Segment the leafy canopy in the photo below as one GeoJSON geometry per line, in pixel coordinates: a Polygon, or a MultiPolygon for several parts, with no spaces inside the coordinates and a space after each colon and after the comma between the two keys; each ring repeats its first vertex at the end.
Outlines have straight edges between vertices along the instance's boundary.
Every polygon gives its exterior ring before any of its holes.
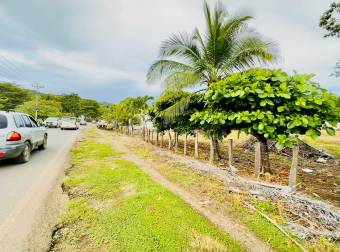
{"type": "Polygon", "coordinates": [[[139,124],[140,122],[141,115],[146,111],[148,107],[148,102],[154,97],[148,96],[145,96],[141,97],[128,97],[118,103],[113,105],[111,104],[106,106],[105,111],[103,115],[105,119],[109,120],[113,120],[124,125],[128,125],[130,119],[131,119],[133,124],[139,124]]]}
{"type": "MultiPolygon", "coordinates": [[[[47,99],[43,97],[39,99],[38,116],[41,119],[45,119],[48,117],[61,117],[62,115],[62,107],[60,102],[55,100],[47,99]]],[[[16,107],[16,110],[21,112],[26,113],[32,116],[36,115],[35,114],[36,107],[36,103],[35,99],[26,102],[16,107]]]]}
{"type": "Polygon", "coordinates": [[[198,111],[202,110],[204,105],[202,101],[202,96],[198,94],[194,95],[190,95],[190,93],[182,91],[168,91],[158,98],[150,108],[149,107],[148,113],[152,121],[154,126],[160,131],[172,129],[176,132],[183,134],[193,134],[194,130],[198,128],[198,125],[190,120],[191,115],[198,111]],[[170,120],[169,120],[163,116],[164,110],[172,106],[182,99],[187,97],[190,96],[190,100],[187,106],[187,109],[178,116],[170,120]]]}
{"type": "Polygon", "coordinates": [[[197,113],[192,116],[191,120],[199,122],[207,127],[209,126],[220,125],[229,128],[239,129],[255,136],[261,139],[273,139],[278,141],[278,147],[292,146],[292,139],[289,137],[293,134],[306,134],[312,137],[320,136],[322,127],[330,134],[334,136],[334,128],[326,125],[327,122],[334,126],[340,119],[339,113],[336,109],[336,99],[335,95],[329,93],[311,80],[314,75],[300,74],[295,73],[292,77],[281,70],[273,70],[256,68],[251,70],[230,75],[227,79],[217,82],[210,86],[204,97],[207,104],[207,109],[197,113]]]}
{"type": "Polygon", "coordinates": [[[340,24],[339,20],[340,12],[340,1],[339,3],[333,2],[330,6],[323,14],[320,19],[319,26],[325,29],[328,32],[323,36],[326,37],[336,37],[340,38],[340,24]]]}
{"type": "Polygon", "coordinates": [[[22,88],[15,84],[9,83],[0,83],[0,90],[1,98],[0,96],[1,101],[0,102],[3,110],[14,109],[19,105],[23,104],[25,101],[30,100],[33,94],[33,92],[22,88]]]}

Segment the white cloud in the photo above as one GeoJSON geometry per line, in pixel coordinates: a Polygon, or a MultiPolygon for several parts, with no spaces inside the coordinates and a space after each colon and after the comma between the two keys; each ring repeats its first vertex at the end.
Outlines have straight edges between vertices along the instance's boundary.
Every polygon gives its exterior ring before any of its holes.
{"type": "MultiPolygon", "coordinates": [[[[54,1],[32,0],[23,8],[22,0],[3,0],[0,4],[0,28],[4,26],[9,29],[0,29],[0,35],[5,40],[0,40],[0,52],[12,61],[30,67],[35,67],[37,71],[30,71],[33,82],[37,79],[46,84],[59,82],[64,87],[63,92],[82,86],[88,90],[96,90],[97,96],[92,98],[101,99],[97,91],[98,87],[105,87],[119,83],[129,82],[135,89],[133,95],[137,89],[142,95],[148,93],[155,95],[161,90],[159,85],[150,86],[146,84],[145,75],[152,61],[156,59],[161,42],[171,34],[183,31],[191,32],[196,26],[204,30],[204,18],[202,10],[203,1],[191,0],[95,0],[64,0],[54,1]]],[[[295,0],[279,1],[257,0],[258,1],[242,0],[240,1],[227,1],[226,4],[231,13],[245,7],[250,10],[256,19],[249,24],[260,33],[278,43],[283,59],[276,67],[282,67],[288,71],[295,69],[302,72],[315,72],[320,83],[336,91],[339,80],[328,76],[340,55],[339,40],[322,38],[323,32],[318,26],[318,18],[333,0],[314,1],[312,5],[309,0],[300,0],[298,4],[295,0]]],[[[131,90],[118,90],[112,94],[112,100],[122,99],[131,90]]],[[[82,90],[77,91],[82,95],[82,90]]],[[[212,0],[208,3],[217,2],[212,0]]]]}

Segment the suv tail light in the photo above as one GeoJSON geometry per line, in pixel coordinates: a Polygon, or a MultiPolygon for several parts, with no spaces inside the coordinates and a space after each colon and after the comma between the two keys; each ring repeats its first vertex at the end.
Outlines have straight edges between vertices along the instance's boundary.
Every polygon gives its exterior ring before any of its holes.
{"type": "Polygon", "coordinates": [[[12,131],[10,135],[7,140],[8,141],[20,141],[21,139],[21,134],[15,131],[13,131],[13,133],[12,131]]]}

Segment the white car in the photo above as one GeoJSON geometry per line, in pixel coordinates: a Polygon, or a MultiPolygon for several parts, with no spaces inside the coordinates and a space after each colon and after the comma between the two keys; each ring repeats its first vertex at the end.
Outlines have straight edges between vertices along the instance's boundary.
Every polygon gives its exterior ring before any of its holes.
{"type": "Polygon", "coordinates": [[[79,129],[79,122],[78,122],[76,117],[65,117],[61,118],[60,122],[60,126],[61,130],[68,129],[75,129],[75,130],[79,129]]]}
{"type": "Polygon", "coordinates": [[[54,117],[50,117],[46,119],[43,123],[44,126],[45,124],[45,127],[51,128],[55,128],[59,127],[59,119],[54,117]]]}
{"type": "Polygon", "coordinates": [[[45,149],[47,146],[47,141],[48,135],[47,131],[45,127],[40,127],[38,123],[30,116],[26,114],[12,111],[0,111],[0,160],[7,159],[15,159],[19,163],[24,163],[29,161],[31,151],[35,149],[45,149]]]}

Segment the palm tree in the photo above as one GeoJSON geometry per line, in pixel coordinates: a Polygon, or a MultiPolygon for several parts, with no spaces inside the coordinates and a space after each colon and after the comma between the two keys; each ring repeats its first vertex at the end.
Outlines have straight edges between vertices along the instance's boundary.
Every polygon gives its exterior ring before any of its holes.
{"type": "Polygon", "coordinates": [[[232,72],[247,69],[252,67],[257,63],[265,63],[273,61],[275,58],[273,51],[273,43],[264,41],[260,36],[253,31],[247,28],[247,22],[251,20],[252,16],[230,16],[225,8],[221,3],[217,3],[213,11],[205,1],[204,6],[204,12],[206,21],[207,29],[205,36],[201,35],[200,31],[196,28],[192,34],[182,33],[172,36],[163,42],[161,46],[159,58],[151,65],[147,74],[147,80],[150,82],[161,80],[165,90],[174,89],[181,89],[200,86],[208,87],[212,83],[225,78],[232,72]]]}
{"type": "MultiPolygon", "coordinates": [[[[234,16],[229,15],[224,5],[218,2],[213,11],[205,1],[204,6],[204,11],[207,29],[203,37],[197,27],[192,34],[182,33],[172,36],[163,42],[160,49],[160,54],[158,58],[151,66],[147,74],[147,78],[148,82],[153,82],[161,79],[165,91],[170,90],[176,90],[189,88],[198,92],[206,90],[210,84],[223,79],[233,72],[248,69],[259,63],[267,63],[275,60],[274,47],[273,43],[263,40],[255,31],[248,28],[247,23],[254,18],[246,15],[234,16]]],[[[190,96],[188,96],[164,111],[164,116],[169,119],[181,113],[186,109],[190,96]]]]}

